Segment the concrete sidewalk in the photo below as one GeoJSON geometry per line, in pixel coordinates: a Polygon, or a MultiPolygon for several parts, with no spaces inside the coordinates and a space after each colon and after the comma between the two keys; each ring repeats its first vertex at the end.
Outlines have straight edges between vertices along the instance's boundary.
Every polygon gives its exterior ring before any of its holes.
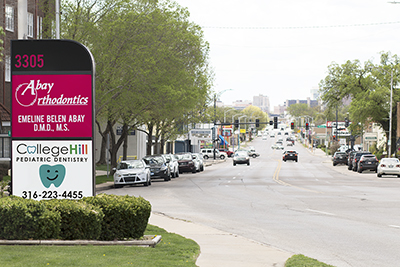
{"type": "Polygon", "coordinates": [[[294,254],[275,248],[235,235],[206,226],[168,217],[162,214],[152,213],[150,218],[149,223],[164,229],[169,232],[178,234],[187,238],[194,240],[200,247],[201,252],[199,257],[196,262],[196,265],[202,267],[219,267],[223,266],[236,267],[273,267],[284,266],[287,259],[294,254]]]}

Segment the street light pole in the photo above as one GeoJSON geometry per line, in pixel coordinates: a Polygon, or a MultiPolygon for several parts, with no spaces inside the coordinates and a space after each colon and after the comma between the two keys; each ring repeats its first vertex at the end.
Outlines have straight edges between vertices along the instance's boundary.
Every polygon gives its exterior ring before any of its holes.
{"type": "Polygon", "coordinates": [[[244,117],[247,117],[247,115],[244,115],[238,118],[239,120],[239,131],[238,146],[238,150],[240,147],[240,128],[241,130],[240,123],[240,119],[244,117]]]}

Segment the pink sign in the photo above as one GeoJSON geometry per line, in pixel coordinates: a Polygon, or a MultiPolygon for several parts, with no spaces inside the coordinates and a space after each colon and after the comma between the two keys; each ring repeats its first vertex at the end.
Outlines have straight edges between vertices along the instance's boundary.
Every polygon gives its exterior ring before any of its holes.
{"type": "Polygon", "coordinates": [[[33,138],[38,137],[92,137],[92,75],[13,75],[12,80],[12,136],[33,138]]]}

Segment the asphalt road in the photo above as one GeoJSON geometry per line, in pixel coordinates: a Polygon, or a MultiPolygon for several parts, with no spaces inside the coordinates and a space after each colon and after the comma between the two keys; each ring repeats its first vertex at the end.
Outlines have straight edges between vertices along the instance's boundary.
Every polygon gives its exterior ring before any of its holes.
{"type": "Polygon", "coordinates": [[[400,214],[398,206],[400,202],[400,179],[394,176],[379,178],[372,172],[359,173],[347,170],[347,166],[332,166],[331,160],[320,153],[314,154],[297,143],[293,148],[299,152],[299,162],[282,162],[282,151],[271,150],[270,146],[275,140],[257,138],[248,145],[253,145],[262,156],[251,160],[250,166],[244,165],[233,166],[231,158],[222,163],[206,167],[205,171],[197,174],[187,173],[168,182],[161,180],[153,180],[150,187],[134,186],[108,190],[106,193],[141,196],[150,201],[153,211],[163,213],[169,216],[199,223],[232,233],[294,253],[308,256],[338,267],[357,266],[400,266],[400,214]]]}

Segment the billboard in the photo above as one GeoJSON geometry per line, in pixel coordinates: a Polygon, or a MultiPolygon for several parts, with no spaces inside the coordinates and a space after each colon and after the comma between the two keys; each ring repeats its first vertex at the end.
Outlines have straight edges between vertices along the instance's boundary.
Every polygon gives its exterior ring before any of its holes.
{"type": "Polygon", "coordinates": [[[83,197],[95,195],[95,169],[93,160],[94,150],[94,61],[90,51],[82,45],[74,41],[68,40],[11,40],[11,105],[12,109],[11,122],[12,157],[12,194],[23,197],[37,200],[54,198],[61,199],[79,199],[83,197]]]}

